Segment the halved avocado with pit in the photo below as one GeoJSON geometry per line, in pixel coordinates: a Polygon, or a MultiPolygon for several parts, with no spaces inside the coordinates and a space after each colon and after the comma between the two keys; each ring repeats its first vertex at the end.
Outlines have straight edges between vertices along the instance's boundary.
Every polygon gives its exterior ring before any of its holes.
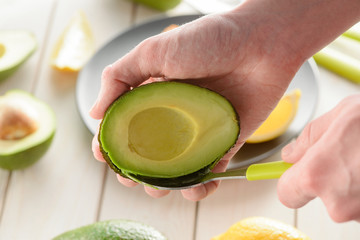
{"type": "Polygon", "coordinates": [[[176,185],[182,182],[199,178],[210,171],[222,157],[236,142],[240,131],[238,115],[229,101],[222,96],[208,89],[189,84],[176,82],[156,82],[135,88],[121,96],[108,108],[100,126],[99,135],[100,148],[104,157],[114,171],[133,180],[155,185],[157,181],[165,181],[172,182],[176,185]]]}
{"type": "Polygon", "coordinates": [[[22,169],[31,165],[41,158],[51,144],[55,131],[55,116],[52,110],[47,104],[33,96],[31,94],[21,90],[10,90],[5,95],[0,97],[0,167],[8,170],[22,169]]]}

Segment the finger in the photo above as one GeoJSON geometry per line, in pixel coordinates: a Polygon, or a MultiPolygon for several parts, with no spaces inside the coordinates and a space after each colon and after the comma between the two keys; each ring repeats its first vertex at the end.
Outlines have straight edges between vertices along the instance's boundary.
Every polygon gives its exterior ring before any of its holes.
{"type": "Polygon", "coordinates": [[[104,113],[111,103],[117,98],[125,92],[130,90],[131,87],[135,87],[152,77],[162,77],[161,71],[163,62],[163,56],[159,48],[162,45],[152,37],[144,41],[123,57],[111,65],[105,68],[102,74],[101,84],[101,88],[97,99],[90,111],[90,116],[95,119],[99,119],[103,118],[104,113]]]}
{"type": "Polygon", "coordinates": [[[153,187],[144,186],[144,189],[147,194],[155,198],[160,198],[165,196],[169,194],[171,192],[168,190],[160,190],[152,188],[153,187]]]}
{"type": "Polygon", "coordinates": [[[203,199],[214,192],[218,187],[220,183],[220,181],[212,181],[205,184],[200,185],[192,188],[181,190],[181,192],[184,198],[193,201],[198,201],[203,199]]]}
{"type": "Polygon", "coordinates": [[[92,151],[94,156],[96,160],[103,162],[107,162],[106,161],[103,156],[100,150],[99,142],[98,140],[98,136],[100,125],[99,126],[98,124],[97,129],[94,136],[92,140],[92,151]]]}
{"type": "Polygon", "coordinates": [[[228,165],[230,161],[234,156],[240,149],[243,144],[246,143],[242,140],[238,139],[236,144],[226,153],[213,169],[212,171],[216,173],[219,172],[224,172],[227,168],[228,165]]]}
{"type": "Polygon", "coordinates": [[[104,69],[102,74],[101,83],[101,87],[96,101],[90,110],[89,114],[92,118],[97,119],[102,119],[106,110],[114,100],[115,100],[122,94],[130,89],[129,85],[128,85],[120,80],[113,77],[113,66],[109,66],[104,69]]]}
{"type": "Polygon", "coordinates": [[[303,206],[316,197],[316,194],[310,191],[313,188],[304,185],[311,185],[310,178],[306,176],[306,172],[302,166],[302,162],[300,162],[295,164],[284,173],[280,178],[278,182],[277,189],[279,199],[281,203],[290,208],[299,208],[303,206]]]}
{"type": "MultiPolygon", "coordinates": [[[[188,189],[181,190],[183,197],[189,200],[194,201],[198,201],[205,198],[206,197],[216,191],[220,183],[220,181],[212,181],[205,184],[204,184],[188,189]]],[[[236,153],[244,143],[245,142],[239,142],[231,149],[230,149],[228,153],[227,152],[218,164],[211,170],[214,172],[223,172],[225,171],[230,160],[236,153]]]]}
{"type": "Polygon", "coordinates": [[[352,199],[347,196],[342,196],[344,197],[335,196],[337,197],[331,197],[321,198],[323,202],[326,207],[328,213],[332,220],[338,223],[348,222],[349,221],[359,219],[360,215],[359,200],[354,198],[352,199]]]}
{"type": "Polygon", "coordinates": [[[99,144],[97,136],[97,134],[93,137],[92,142],[92,151],[94,156],[96,160],[103,162],[106,162],[100,150],[99,144]]]}
{"type": "Polygon", "coordinates": [[[164,52],[161,53],[162,39],[155,36],[147,39],[142,42],[126,55],[117,61],[112,65],[112,77],[121,81],[125,84],[131,87],[135,87],[147,80],[151,77],[157,78],[158,77],[163,77],[162,71],[162,67],[164,63],[164,52]]]}
{"type": "Polygon", "coordinates": [[[331,111],[314,120],[307,125],[296,140],[297,141],[291,142],[282,149],[281,155],[283,160],[290,163],[294,163],[298,161],[303,157],[307,150],[319,140],[329,127],[333,121],[333,111],[331,111]]]}
{"type": "Polygon", "coordinates": [[[117,178],[119,182],[125,186],[129,187],[133,187],[138,185],[139,184],[135,182],[130,179],[120,176],[122,175],[117,174],[117,178]]]}

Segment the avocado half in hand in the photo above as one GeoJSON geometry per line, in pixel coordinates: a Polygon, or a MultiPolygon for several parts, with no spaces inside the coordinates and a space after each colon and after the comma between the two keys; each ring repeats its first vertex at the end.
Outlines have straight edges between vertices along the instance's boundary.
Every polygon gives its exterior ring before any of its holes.
{"type": "Polygon", "coordinates": [[[0,97],[0,167],[6,169],[12,170],[25,168],[31,165],[41,158],[51,144],[55,131],[55,116],[51,108],[46,104],[25,91],[19,90],[10,90],[5,95],[0,97]]]}
{"type": "Polygon", "coordinates": [[[208,173],[236,142],[240,131],[238,115],[229,101],[222,96],[208,89],[189,84],[176,82],[156,82],[135,88],[119,97],[107,110],[100,126],[99,137],[100,149],[105,159],[113,170],[121,175],[136,181],[156,186],[160,181],[166,181],[169,186],[178,186],[182,184],[199,178],[208,173]]]}

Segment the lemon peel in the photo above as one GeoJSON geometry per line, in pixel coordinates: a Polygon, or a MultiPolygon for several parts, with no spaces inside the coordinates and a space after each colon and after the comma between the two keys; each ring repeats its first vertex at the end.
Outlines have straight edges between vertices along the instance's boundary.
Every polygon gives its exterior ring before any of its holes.
{"type": "Polygon", "coordinates": [[[212,238],[212,240],[281,240],[310,240],[310,238],[302,232],[292,226],[276,220],[268,218],[262,217],[249,217],[251,218],[246,218],[232,225],[226,232],[222,234],[212,238]]]}
{"type": "Polygon", "coordinates": [[[268,117],[262,124],[246,141],[248,143],[259,143],[271,140],[285,133],[294,119],[296,115],[298,108],[299,101],[301,96],[301,89],[295,89],[282,97],[278,104],[272,112],[268,117]]]}
{"type": "Polygon", "coordinates": [[[88,21],[86,15],[82,11],[78,11],[75,15],[71,20],[65,29],[60,36],[54,47],[51,58],[51,65],[57,69],[66,71],[70,71],[75,72],[81,70],[82,68],[94,53],[95,51],[95,43],[93,35],[88,21]]]}

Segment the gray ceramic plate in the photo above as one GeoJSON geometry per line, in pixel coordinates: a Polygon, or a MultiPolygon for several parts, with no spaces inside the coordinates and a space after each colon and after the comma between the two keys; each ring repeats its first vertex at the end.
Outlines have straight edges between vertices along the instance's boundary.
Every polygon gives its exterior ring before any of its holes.
{"type": "MultiPolygon", "coordinates": [[[[79,74],[76,89],[76,99],[80,115],[88,129],[94,134],[97,128],[99,122],[89,117],[89,110],[96,99],[100,86],[100,80],[102,71],[104,67],[112,63],[125,54],[143,40],[149,37],[159,33],[166,27],[171,24],[183,24],[198,18],[201,15],[186,15],[159,19],[136,26],[120,34],[98,51],[79,74]]],[[[278,151],[292,139],[297,136],[304,127],[311,119],[316,106],[318,94],[318,87],[317,83],[318,73],[317,67],[314,61],[310,58],[301,68],[296,75],[288,89],[298,88],[302,90],[302,95],[296,117],[286,133],[280,137],[269,142],[258,144],[245,144],[232,160],[229,165],[229,169],[236,168],[259,161],[272,155],[278,151]]]]}

